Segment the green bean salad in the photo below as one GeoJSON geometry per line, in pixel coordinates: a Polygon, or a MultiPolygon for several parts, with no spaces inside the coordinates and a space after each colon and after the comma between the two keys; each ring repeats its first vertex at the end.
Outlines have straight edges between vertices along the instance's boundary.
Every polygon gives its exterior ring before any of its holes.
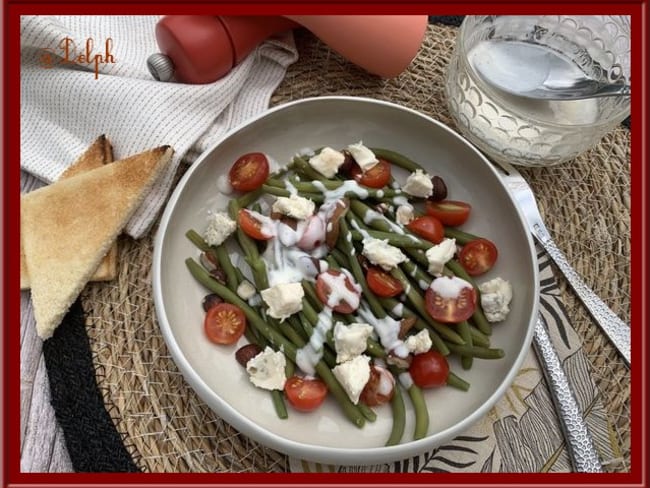
{"type": "Polygon", "coordinates": [[[500,359],[505,352],[490,345],[492,324],[506,319],[512,297],[511,283],[500,277],[487,280],[482,276],[496,265],[499,250],[489,238],[475,235],[461,229],[474,210],[468,202],[449,199],[443,175],[430,175],[418,163],[392,150],[366,146],[360,141],[341,149],[327,147],[301,150],[282,168],[268,155],[257,151],[240,156],[220,179],[220,189],[231,196],[227,210],[210,212],[204,229],[189,229],[186,236],[198,247],[197,257],[185,260],[190,273],[206,288],[203,325],[206,338],[222,347],[229,347],[255,387],[268,390],[279,418],[288,418],[290,411],[315,412],[329,395],[336,400],[346,418],[359,427],[376,419],[375,407],[390,404],[394,424],[385,445],[400,444],[405,436],[405,403],[411,401],[416,422],[409,439],[426,437],[430,420],[422,389],[451,387],[466,391],[471,386],[450,368],[448,358],[456,354],[463,369],[470,369],[475,359],[500,359]],[[396,167],[409,175],[401,183],[393,174],[396,167]]]}

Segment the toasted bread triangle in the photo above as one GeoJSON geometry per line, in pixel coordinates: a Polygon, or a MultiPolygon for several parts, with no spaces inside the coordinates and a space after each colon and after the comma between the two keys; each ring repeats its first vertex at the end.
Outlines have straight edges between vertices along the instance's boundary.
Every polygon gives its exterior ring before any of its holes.
{"type": "MultiPolygon", "coordinates": [[[[74,163],[61,174],[60,179],[65,179],[102,166],[113,161],[113,154],[112,147],[105,135],[101,135],[94,141],[74,163]]],[[[117,262],[118,254],[117,244],[114,243],[102,260],[89,281],[104,281],[114,279],[117,273],[117,262]]],[[[21,290],[29,289],[31,281],[25,259],[21,234],[20,251],[20,286],[21,290]]]]}
{"type": "Polygon", "coordinates": [[[171,158],[173,151],[169,146],[163,146],[57,182],[21,196],[21,227],[26,261],[31,277],[31,294],[38,335],[43,339],[49,338],[60,323],[64,315],[86,284],[101,260],[171,158]]]}

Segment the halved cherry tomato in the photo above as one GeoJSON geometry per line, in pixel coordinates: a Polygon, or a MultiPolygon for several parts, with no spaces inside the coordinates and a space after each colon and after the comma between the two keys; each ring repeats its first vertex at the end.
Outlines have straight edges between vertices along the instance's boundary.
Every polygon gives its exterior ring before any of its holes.
{"type": "Polygon", "coordinates": [[[267,157],[262,153],[255,152],[245,154],[237,159],[229,171],[229,181],[232,188],[238,191],[251,191],[260,188],[264,183],[268,177],[269,173],[269,165],[267,157]]]}
{"type": "Polygon", "coordinates": [[[274,235],[269,235],[263,231],[262,227],[263,227],[262,223],[254,217],[250,211],[246,209],[240,209],[238,215],[238,223],[242,230],[250,237],[257,240],[270,240],[274,235]]]}
{"type": "Polygon", "coordinates": [[[480,275],[490,270],[496,261],[498,256],[497,248],[493,242],[484,238],[471,241],[463,246],[459,254],[459,261],[468,274],[472,276],[480,275]]]}
{"type": "Polygon", "coordinates": [[[453,227],[461,225],[467,221],[472,207],[466,202],[450,200],[436,201],[427,200],[425,203],[425,207],[427,214],[437,218],[442,224],[453,227]]]}
{"type": "Polygon", "coordinates": [[[297,410],[304,412],[309,412],[314,410],[320,406],[325,399],[328,392],[328,388],[322,380],[314,378],[306,378],[294,375],[285,382],[284,391],[289,403],[297,410]]]}
{"type": "Polygon", "coordinates": [[[414,355],[409,368],[409,372],[415,384],[422,388],[427,388],[443,386],[447,383],[450,368],[446,358],[442,354],[437,351],[432,349],[424,353],[414,355]]]}
{"type": "Polygon", "coordinates": [[[370,267],[366,274],[366,280],[371,291],[381,297],[393,297],[403,292],[403,287],[401,282],[380,268],[376,267],[370,267]]]}
{"type": "Polygon", "coordinates": [[[331,307],[336,312],[346,314],[354,312],[360,306],[360,291],[352,282],[348,276],[337,270],[331,269],[318,275],[316,282],[316,290],[319,300],[324,304],[331,307]]]}
{"type": "Polygon", "coordinates": [[[243,334],[247,325],[245,314],[238,306],[228,303],[222,302],[211,307],[205,315],[204,324],[204,330],[209,340],[214,343],[227,345],[234,344],[243,334]]]}
{"type": "Polygon", "coordinates": [[[440,243],[444,238],[444,228],[440,220],[430,215],[426,215],[415,218],[405,226],[414,233],[436,244],[440,243]]]}
{"type": "Polygon", "coordinates": [[[355,164],[351,167],[350,172],[351,177],[361,185],[373,188],[381,188],[389,183],[391,176],[391,167],[390,163],[383,159],[378,159],[379,162],[363,173],[358,164],[355,164]]]}
{"type": "Polygon", "coordinates": [[[368,406],[376,406],[384,404],[390,401],[394,394],[395,380],[392,374],[386,369],[375,365],[371,365],[370,370],[370,377],[360,395],[360,400],[368,406]]]}
{"type": "Polygon", "coordinates": [[[426,309],[433,319],[445,323],[457,323],[466,320],[471,317],[476,308],[477,296],[476,292],[472,285],[465,281],[455,277],[451,278],[443,276],[435,279],[425,293],[426,309]],[[444,291],[439,293],[436,289],[441,289],[444,287],[444,291]],[[440,280],[449,280],[448,286],[445,286],[448,283],[440,280]],[[435,285],[442,285],[439,288],[435,285]]]}

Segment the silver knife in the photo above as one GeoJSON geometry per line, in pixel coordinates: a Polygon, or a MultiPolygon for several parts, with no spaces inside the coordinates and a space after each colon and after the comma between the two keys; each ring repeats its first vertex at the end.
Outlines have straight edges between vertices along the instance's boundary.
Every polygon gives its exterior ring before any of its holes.
{"type": "Polygon", "coordinates": [[[535,326],[533,344],[551,393],[552,398],[557,410],[560,422],[566,442],[568,452],[576,472],[602,472],[602,468],[595,445],[586,424],[555,349],[552,343],[543,317],[540,313],[535,326]]]}

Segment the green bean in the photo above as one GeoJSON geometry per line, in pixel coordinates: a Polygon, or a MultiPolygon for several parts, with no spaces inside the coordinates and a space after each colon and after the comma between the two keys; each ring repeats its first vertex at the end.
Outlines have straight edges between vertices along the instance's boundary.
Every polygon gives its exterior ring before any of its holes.
{"type": "Polygon", "coordinates": [[[396,445],[400,443],[404,433],[406,416],[404,401],[401,392],[401,388],[399,384],[395,384],[394,393],[391,400],[392,418],[392,425],[391,432],[385,444],[387,446],[396,445]]]}
{"type": "Polygon", "coordinates": [[[432,245],[423,241],[411,239],[410,237],[392,233],[372,230],[367,231],[351,230],[352,239],[355,241],[361,241],[368,236],[374,238],[387,241],[391,245],[403,248],[429,249],[432,245]]]}
{"type": "MultiPolygon", "coordinates": [[[[185,262],[192,275],[204,286],[217,294],[224,300],[240,307],[246,316],[250,324],[258,329],[263,336],[276,348],[281,351],[292,361],[296,362],[297,347],[281,334],[270,327],[260,317],[249,305],[230,290],[216,281],[197,263],[189,257],[185,262]]],[[[356,406],[352,403],[347,394],[324,361],[320,360],[315,366],[316,372],[327,385],[330,391],[341,406],[347,418],[355,425],[360,428],[364,425],[365,419],[356,406]]]]}
{"type": "Polygon", "coordinates": [[[410,248],[403,249],[414,261],[423,266],[428,267],[428,261],[423,250],[431,247],[432,243],[421,239],[417,236],[406,229],[391,221],[383,215],[367,206],[363,203],[355,200],[351,200],[350,205],[352,212],[348,212],[346,216],[350,222],[355,221],[357,229],[363,229],[368,231],[372,229],[382,232],[398,234],[403,238],[408,238],[417,244],[418,249],[410,248]]]}
{"type": "Polygon", "coordinates": [[[337,242],[337,246],[348,259],[348,266],[353,276],[362,289],[362,296],[364,296],[374,316],[378,319],[382,319],[387,316],[385,311],[374,294],[369,289],[362,269],[359,262],[356,257],[356,252],[351,242],[346,239],[350,231],[345,219],[341,219],[339,223],[340,227],[340,234],[337,242]]]}
{"type": "MultiPolygon", "coordinates": [[[[349,184],[348,182],[352,181],[354,185],[345,191],[341,196],[345,196],[349,198],[388,198],[400,195],[399,190],[387,189],[378,189],[360,185],[355,180],[333,180],[320,178],[310,182],[298,182],[293,185],[298,192],[310,194],[318,193],[323,194],[328,191],[336,191],[349,184]]],[[[272,179],[268,179],[266,183],[266,187],[274,187],[282,189],[286,188],[284,181],[272,179]]]]}
{"type": "Polygon", "coordinates": [[[407,389],[414,408],[415,418],[415,425],[413,439],[417,440],[425,437],[427,433],[429,425],[429,412],[421,389],[417,385],[413,384],[407,389]]]}
{"type": "MultiPolygon", "coordinates": [[[[251,204],[259,199],[263,195],[263,191],[261,188],[256,190],[246,193],[236,199],[231,200],[231,202],[235,202],[235,205],[239,208],[246,208],[251,204]]],[[[232,219],[236,220],[236,216],[231,215],[232,219]]]]}
{"type": "MultiPolygon", "coordinates": [[[[265,192],[274,196],[289,197],[291,196],[291,192],[289,190],[268,184],[264,184],[262,187],[265,192]]],[[[298,192],[298,195],[304,198],[307,198],[317,203],[322,203],[325,199],[323,194],[314,193],[298,192]]]]}
{"type": "Polygon", "coordinates": [[[272,402],[277,415],[281,419],[288,419],[288,414],[286,406],[284,400],[283,392],[279,390],[271,390],[272,402]]]}
{"type": "Polygon", "coordinates": [[[379,158],[385,159],[390,162],[402,168],[411,172],[414,172],[418,170],[423,170],[422,166],[416,162],[405,156],[395,151],[382,148],[370,148],[373,153],[379,158]]]}
{"type": "Polygon", "coordinates": [[[199,233],[192,229],[190,229],[185,234],[188,239],[199,249],[203,252],[207,252],[211,250],[210,246],[199,233]]]}
{"type": "MultiPolygon", "coordinates": [[[[470,331],[468,322],[466,320],[458,323],[457,328],[461,336],[465,341],[468,347],[473,347],[473,342],[472,335],[470,331]]],[[[464,370],[470,369],[472,365],[473,361],[473,357],[470,355],[461,355],[461,364],[464,370]]]]}
{"type": "Polygon", "coordinates": [[[454,238],[459,245],[464,245],[472,241],[481,238],[477,236],[466,232],[456,228],[449,227],[445,227],[444,232],[445,237],[450,238],[454,238]]]}
{"type": "Polygon", "coordinates": [[[226,276],[227,283],[229,288],[236,290],[238,285],[238,281],[237,276],[235,269],[230,260],[227,249],[222,245],[215,247],[215,251],[217,256],[218,261],[226,276]]]}
{"type": "Polygon", "coordinates": [[[470,320],[468,323],[468,327],[472,337],[473,345],[488,347],[490,346],[490,338],[486,335],[481,332],[470,320]]]}
{"type": "Polygon", "coordinates": [[[295,156],[289,166],[289,168],[305,176],[311,180],[323,180],[325,179],[324,175],[323,175],[310,166],[309,163],[299,156],[295,156]]]}
{"type": "Polygon", "coordinates": [[[473,346],[452,344],[448,344],[450,351],[461,356],[468,355],[481,359],[502,359],[505,355],[503,350],[499,348],[490,348],[478,346],[473,346]]]}
{"type": "MultiPolygon", "coordinates": [[[[431,276],[423,270],[416,264],[410,260],[404,262],[399,265],[403,270],[405,274],[416,280],[417,280],[418,284],[422,283],[426,283],[426,287],[424,289],[428,288],[432,280],[432,276],[431,276]]],[[[422,288],[422,286],[419,287],[422,288]]]]}
{"type": "Polygon", "coordinates": [[[447,380],[447,386],[453,387],[459,389],[463,391],[468,391],[470,387],[469,383],[458,376],[451,371],[450,370],[447,380]]]}

